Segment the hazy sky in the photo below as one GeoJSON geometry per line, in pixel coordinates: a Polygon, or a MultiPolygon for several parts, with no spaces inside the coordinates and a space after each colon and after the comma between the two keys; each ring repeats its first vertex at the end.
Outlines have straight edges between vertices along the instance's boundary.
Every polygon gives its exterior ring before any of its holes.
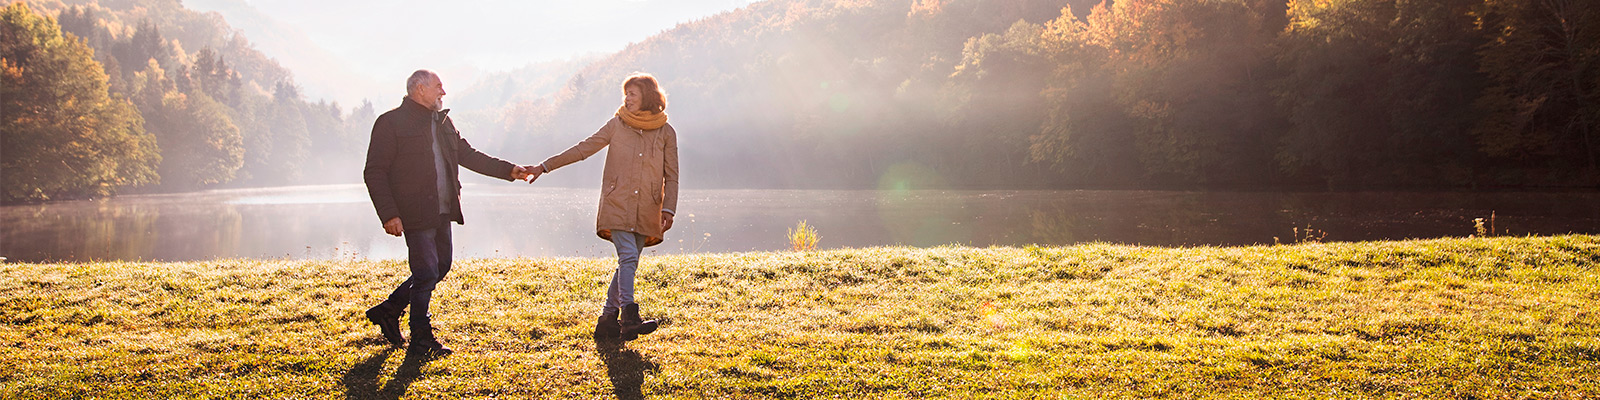
{"type": "MultiPolygon", "coordinates": [[[[377,82],[401,82],[413,70],[424,67],[442,72],[448,89],[468,87],[480,73],[508,70],[534,62],[565,59],[589,52],[611,53],[676,25],[746,6],[751,0],[469,0],[447,1],[396,0],[187,0],[186,5],[199,10],[219,11],[258,44],[258,48],[291,69],[310,95],[324,94],[347,101],[382,94],[328,93],[348,90],[319,87],[330,84],[309,76],[314,68],[340,68],[370,82],[351,82],[349,77],[323,81],[346,81],[350,87],[368,87],[377,82]],[[242,1],[294,34],[255,32],[239,13],[218,4],[242,1]],[[303,49],[261,42],[276,40],[293,42],[291,35],[310,40],[318,49],[303,49]],[[288,51],[322,54],[315,56],[298,55],[315,61],[293,60],[288,51]]],[[[389,102],[373,99],[382,106],[389,102]]]]}

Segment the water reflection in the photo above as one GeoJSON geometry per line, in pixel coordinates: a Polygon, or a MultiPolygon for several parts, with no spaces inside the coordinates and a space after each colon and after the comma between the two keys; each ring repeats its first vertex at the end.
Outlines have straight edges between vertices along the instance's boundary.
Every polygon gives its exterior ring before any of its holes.
{"type": "MultiPolygon", "coordinates": [[[[371,207],[363,203],[344,201],[333,202],[303,201],[331,188],[283,188],[208,192],[192,194],[118,197],[114,199],[3,207],[0,216],[5,225],[0,231],[0,252],[12,260],[187,260],[235,257],[331,258],[344,248],[354,255],[359,242],[371,235],[355,230],[353,216],[371,207]],[[301,199],[290,201],[271,201],[284,198],[301,199]]],[[[336,189],[340,196],[348,197],[351,187],[336,189]]],[[[391,254],[403,255],[403,245],[391,254]]]]}
{"type": "MultiPolygon", "coordinates": [[[[1596,233],[1600,225],[1600,193],[1225,193],[1130,191],[918,191],[687,190],[681,195],[679,219],[664,244],[647,250],[647,254],[785,249],[787,230],[803,219],[820,230],[822,248],[959,244],[977,246],[1038,244],[1055,245],[1094,241],[1165,246],[1266,244],[1295,241],[1294,227],[1325,232],[1328,242],[1472,235],[1473,219],[1496,214],[1495,226],[1512,234],[1596,233]]],[[[190,260],[235,257],[314,259],[351,258],[403,258],[404,241],[384,234],[361,185],[217,191],[174,195],[128,196],[105,200],[0,207],[0,255],[16,261],[73,260],[190,260]]],[[[612,247],[592,233],[598,191],[505,184],[468,185],[463,201],[468,225],[455,227],[457,257],[564,256],[611,257],[612,247]]]]}

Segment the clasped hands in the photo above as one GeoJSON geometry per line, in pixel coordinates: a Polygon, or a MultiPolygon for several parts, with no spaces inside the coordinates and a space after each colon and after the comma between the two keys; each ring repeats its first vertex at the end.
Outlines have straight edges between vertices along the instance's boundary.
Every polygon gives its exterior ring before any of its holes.
{"type": "Polygon", "coordinates": [[[537,177],[545,172],[542,165],[523,166],[517,165],[512,170],[511,175],[514,180],[524,180],[531,184],[537,179],[537,177]]]}

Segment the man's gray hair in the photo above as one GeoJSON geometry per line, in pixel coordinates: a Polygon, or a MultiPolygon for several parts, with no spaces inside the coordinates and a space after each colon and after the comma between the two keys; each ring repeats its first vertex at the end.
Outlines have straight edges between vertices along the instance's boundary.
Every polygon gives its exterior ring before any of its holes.
{"type": "Polygon", "coordinates": [[[423,85],[428,82],[435,75],[432,71],[424,69],[420,69],[411,74],[407,81],[406,86],[407,94],[412,95],[418,93],[423,85]]]}

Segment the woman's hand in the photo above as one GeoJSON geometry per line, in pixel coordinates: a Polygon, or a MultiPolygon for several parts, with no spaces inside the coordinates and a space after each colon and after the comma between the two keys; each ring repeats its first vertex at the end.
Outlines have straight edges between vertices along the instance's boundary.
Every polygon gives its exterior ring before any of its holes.
{"type": "Polygon", "coordinates": [[[672,228],[674,219],[674,214],[663,211],[662,214],[662,228],[663,232],[670,230],[672,228]]]}
{"type": "Polygon", "coordinates": [[[523,179],[528,183],[531,184],[541,175],[546,172],[542,164],[539,165],[523,166],[526,172],[525,178],[518,178],[523,179]]]}

